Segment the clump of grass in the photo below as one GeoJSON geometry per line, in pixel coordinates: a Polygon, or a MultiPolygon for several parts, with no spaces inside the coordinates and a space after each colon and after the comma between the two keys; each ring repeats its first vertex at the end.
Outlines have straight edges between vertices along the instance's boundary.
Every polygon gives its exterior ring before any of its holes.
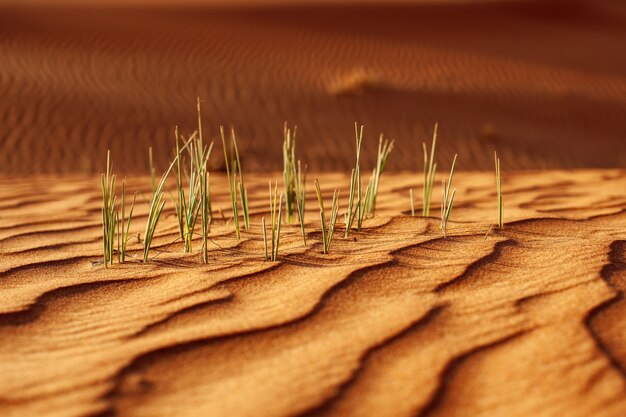
{"type": "MultiPolygon", "coordinates": [[[[181,167],[182,155],[177,159],[177,190],[178,200],[176,204],[176,210],[180,236],[184,243],[184,252],[193,252],[192,244],[198,217],[202,218],[203,259],[205,258],[207,235],[209,233],[211,214],[210,194],[208,182],[207,162],[213,146],[212,142],[207,146],[203,144],[200,101],[198,97],[197,107],[198,111],[198,129],[190,138],[189,145],[187,149],[189,157],[188,192],[186,197],[183,185],[183,171],[181,167]]],[[[178,126],[175,131],[176,141],[176,153],[180,153],[178,126]]]]}
{"type": "Polygon", "coordinates": [[[315,185],[318,202],[320,210],[320,216],[322,228],[323,254],[328,254],[333,240],[338,211],[338,194],[339,190],[335,189],[333,195],[333,199],[330,220],[327,226],[323,200],[318,179],[316,177],[315,181],[315,185]]]}
{"type": "Polygon", "coordinates": [[[193,140],[194,136],[191,137],[177,152],[173,160],[168,168],[162,176],[156,187],[151,199],[146,227],[143,240],[144,245],[143,254],[143,262],[147,263],[149,259],[149,253],[151,246],[153,237],[159,220],[165,205],[163,188],[170,173],[177,164],[181,154],[193,140]]]}
{"type": "Polygon", "coordinates": [[[414,199],[413,190],[412,187],[409,191],[410,196],[410,200],[411,216],[415,217],[415,210],[414,199]]]}
{"type": "Polygon", "coordinates": [[[447,229],[448,221],[452,211],[454,198],[456,192],[456,188],[451,190],[452,181],[454,172],[457,155],[455,154],[452,164],[448,180],[442,179],[442,189],[441,212],[441,229],[445,239],[447,236],[447,229]]]}
{"type": "MultiPolygon", "coordinates": [[[[369,193],[365,200],[365,213],[369,216],[375,216],[376,204],[381,175],[387,163],[388,158],[394,146],[394,142],[385,139],[381,133],[379,141],[376,166],[373,171],[370,180],[369,193]]],[[[359,223],[359,231],[361,226],[359,223]]]]}
{"type": "Polygon", "coordinates": [[[121,218],[120,222],[118,224],[118,262],[122,263],[125,262],[127,248],[127,244],[130,239],[129,232],[137,194],[135,192],[127,219],[126,216],[126,180],[124,180],[122,184],[121,218]]]}
{"type": "Polygon", "coordinates": [[[284,192],[286,205],[287,219],[287,223],[292,223],[294,213],[297,209],[296,180],[296,162],[295,155],[297,127],[294,127],[293,131],[289,128],[287,123],[285,122],[283,136],[283,175],[285,192],[284,192]]]}
{"type": "Polygon", "coordinates": [[[303,241],[303,245],[306,246],[305,219],[306,191],[306,166],[302,171],[301,163],[298,159],[297,166],[297,171],[294,165],[295,189],[296,205],[300,226],[301,234],[303,241]]]}
{"type": "Polygon", "coordinates": [[[107,153],[107,164],[106,173],[101,175],[101,183],[103,199],[102,213],[103,235],[103,243],[104,247],[103,256],[103,261],[105,268],[113,263],[113,257],[115,249],[115,242],[117,237],[117,256],[119,264],[125,262],[128,241],[130,240],[129,236],[130,226],[136,200],[136,192],[127,218],[126,215],[126,180],[122,181],[122,190],[121,209],[115,194],[115,187],[116,177],[112,173],[112,168],[110,158],[110,150],[107,153]]]}
{"type": "Polygon", "coordinates": [[[269,198],[270,214],[271,218],[270,222],[271,238],[271,248],[269,248],[270,252],[268,254],[268,245],[267,232],[265,218],[262,218],[263,236],[264,240],[265,258],[266,261],[276,261],[278,257],[280,238],[280,234],[282,218],[283,193],[281,193],[277,204],[278,186],[276,182],[273,191],[271,181],[269,183],[269,198]]]}
{"type": "Polygon", "coordinates": [[[106,172],[101,175],[101,186],[103,199],[102,214],[103,236],[103,260],[105,268],[113,263],[113,257],[115,237],[115,231],[118,218],[117,201],[115,194],[115,175],[112,175],[112,170],[110,160],[110,149],[107,154],[106,172]]]}
{"type": "Polygon", "coordinates": [[[500,160],[497,156],[497,152],[494,152],[495,167],[496,173],[496,187],[497,191],[498,209],[498,222],[497,224],[499,228],[503,228],[503,202],[501,184],[500,160]]]}
{"type": "Polygon", "coordinates": [[[226,170],[229,183],[229,187],[234,224],[237,239],[240,239],[240,232],[239,213],[237,203],[237,192],[239,192],[243,214],[245,230],[249,229],[249,215],[247,191],[244,184],[243,176],[234,129],[231,128],[230,135],[230,153],[227,149],[225,134],[223,126],[220,126],[220,132],[223,146],[226,170]]]}
{"type": "Polygon", "coordinates": [[[197,132],[194,132],[190,139],[188,150],[190,157],[189,184],[188,193],[186,197],[183,185],[183,173],[181,165],[180,146],[179,142],[180,138],[178,127],[176,127],[175,134],[176,154],[179,155],[176,162],[177,170],[176,184],[177,190],[177,201],[175,205],[179,229],[179,233],[184,245],[184,252],[192,252],[192,242],[195,228],[201,204],[201,179],[199,175],[199,168],[195,164],[200,162],[196,160],[196,153],[194,150],[194,145],[197,139],[197,132]]]}
{"type": "Polygon", "coordinates": [[[435,161],[435,154],[438,124],[435,124],[434,132],[430,150],[430,158],[427,152],[426,143],[422,143],[423,147],[424,169],[423,205],[422,210],[422,215],[427,218],[430,214],[430,205],[437,165],[435,161]]]}
{"type": "Polygon", "coordinates": [[[355,123],[355,145],[356,157],[355,168],[352,169],[351,173],[349,197],[348,206],[348,210],[346,214],[346,225],[344,237],[348,237],[355,218],[357,218],[357,226],[359,230],[361,226],[364,213],[364,207],[362,203],[362,189],[360,169],[360,155],[363,136],[363,124],[359,128],[357,123],[355,123]],[[355,196],[357,198],[355,206],[355,196]]]}

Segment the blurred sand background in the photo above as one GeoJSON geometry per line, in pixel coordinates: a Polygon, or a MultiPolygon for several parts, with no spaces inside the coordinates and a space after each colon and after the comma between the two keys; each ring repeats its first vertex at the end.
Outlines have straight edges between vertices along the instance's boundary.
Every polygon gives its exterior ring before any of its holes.
{"type": "MultiPolygon", "coordinates": [[[[626,165],[626,1],[406,1],[393,5],[384,2],[326,1],[313,6],[303,1],[257,2],[133,0],[127,1],[0,1],[0,174],[102,172],[107,148],[112,150],[117,173],[147,173],[147,148],[153,146],[158,168],[163,169],[171,155],[174,125],[179,124],[184,132],[192,132],[196,120],[195,97],[203,98],[205,126],[216,140],[219,124],[236,126],[246,171],[280,170],[283,122],[298,126],[298,155],[313,170],[347,170],[352,162],[355,120],[365,125],[364,162],[371,166],[379,133],[396,140],[397,149],[390,159],[390,170],[421,170],[421,141],[430,140],[434,123],[440,121],[440,155],[445,161],[458,151],[460,170],[492,169],[492,150],[498,150],[507,169],[597,167],[617,167],[626,165]]],[[[217,152],[211,162],[219,169],[217,152]]]]}

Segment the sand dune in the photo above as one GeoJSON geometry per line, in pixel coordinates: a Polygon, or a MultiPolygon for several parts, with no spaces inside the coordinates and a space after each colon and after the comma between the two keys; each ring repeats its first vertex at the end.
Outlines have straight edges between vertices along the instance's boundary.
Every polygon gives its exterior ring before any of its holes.
{"type": "Polygon", "coordinates": [[[147,146],[154,146],[158,165],[164,167],[170,154],[173,127],[179,123],[186,132],[195,125],[195,97],[203,97],[207,125],[214,136],[220,123],[237,127],[247,170],[269,171],[278,169],[283,121],[299,126],[301,156],[313,170],[346,170],[353,143],[352,123],[356,121],[366,124],[365,154],[371,155],[380,131],[395,139],[399,150],[389,169],[416,169],[422,142],[430,137],[435,121],[441,122],[442,153],[461,153],[460,170],[491,168],[492,149],[498,149],[509,169],[556,167],[617,167],[626,164],[624,138],[626,114],[626,11],[623,1],[597,1],[572,1],[452,2],[326,6],[287,5],[222,7],[209,5],[78,8],[80,7],[0,5],[0,173],[9,174],[102,172],[106,149],[111,148],[124,173],[147,173],[147,146]]]}
{"type": "MultiPolygon", "coordinates": [[[[366,221],[364,230],[345,240],[339,235],[329,255],[321,255],[319,223],[313,200],[309,201],[306,226],[310,244],[303,248],[296,225],[284,226],[279,263],[263,262],[259,218],[266,213],[266,175],[248,177],[253,227],[237,243],[230,223],[218,219],[213,225],[209,265],[201,264],[198,253],[184,256],[170,205],[159,227],[152,261],[145,265],[137,260],[142,246],[133,238],[131,261],[105,269],[98,262],[101,243],[99,190],[93,177],[62,177],[0,178],[0,406],[3,416],[314,416],[560,416],[623,416],[626,411],[626,354],[623,285],[626,270],[624,237],[626,172],[605,170],[529,172],[504,177],[506,228],[485,235],[496,214],[492,174],[464,173],[456,176],[458,192],[448,239],[442,239],[437,220],[407,216],[409,187],[420,188],[414,174],[384,174],[376,217],[366,221]]],[[[319,177],[327,196],[333,187],[341,187],[342,212],[345,208],[348,177],[325,173],[319,177]]],[[[213,176],[214,205],[229,214],[224,177],[213,176]]],[[[147,205],[141,193],[131,235],[143,231],[147,205]]],[[[145,192],[148,181],[143,177],[129,183],[145,192]]]]}

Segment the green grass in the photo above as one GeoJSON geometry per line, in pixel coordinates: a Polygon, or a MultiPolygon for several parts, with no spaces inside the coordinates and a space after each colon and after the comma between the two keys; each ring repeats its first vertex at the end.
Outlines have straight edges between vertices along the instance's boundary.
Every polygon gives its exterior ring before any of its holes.
{"type": "Polygon", "coordinates": [[[294,167],[295,186],[296,204],[302,239],[303,241],[303,245],[306,246],[305,218],[306,198],[306,165],[303,171],[301,163],[298,159],[297,166],[297,172],[295,166],[294,167]]]}
{"type": "MultiPolygon", "coordinates": [[[[394,146],[394,142],[383,138],[383,134],[380,135],[377,156],[377,163],[370,179],[369,194],[365,199],[365,213],[369,216],[375,216],[376,204],[381,176],[387,163],[388,158],[394,146]]],[[[359,223],[359,231],[361,227],[359,223]]]]}
{"type": "Polygon", "coordinates": [[[196,153],[193,146],[198,146],[198,137],[196,131],[189,139],[190,143],[187,149],[189,156],[190,166],[188,182],[188,192],[186,196],[183,184],[183,173],[181,165],[182,157],[180,150],[180,134],[176,126],[175,133],[176,154],[179,155],[176,165],[177,169],[176,186],[177,184],[177,201],[175,204],[180,236],[184,244],[184,252],[188,253],[192,251],[192,244],[195,228],[200,210],[201,202],[201,184],[199,172],[199,167],[196,166],[196,153]]]}
{"type": "Polygon", "coordinates": [[[355,147],[356,157],[355,168],[353,168],[351,172],[349,197],[348,206],[348,210],[346,214],[346,224],[344,237],[347,238],[351,230],[355,218],[357,218],[357,226],[359,230],[361,226],[364,213],[364,209],[362,197],[362,189],[360,169],[360,157],[363,134],[363,124],[359,128],[357,123],[355,123],[355,147]],[[355,202],[355,196],[356,198],[356,205],[355,202]]]}
{"type": "Polygon", "coordinates": [[[106,172],[101,175],[101,185],[103,201],[102,210],[103,242],[103,260],[105,268],[113,263],[113,257],[115,238],[115,231],[118,218],[117,201],[115,194],[115,175],[112,175],[112,169],[110,159],[110,149],[107,154],[106,172]]]}
{"type": "Polygon", "coordinates": [[[237,193],[239,193],[242,208],[245,230],[249,229],[249,216],[247,191],[245,187],[241,165],[234,129],[230,129],[230,153],[227,148],[225,134],[223,126],[220,126],[220,132],[223,146],[226,170],[229,183],[229,187],[234,224],[237,239],[240,239],[240,231],[239,212],[237,202],[237,193]]]}
{"type": "MultiPolygon", "coordinates": [[[[207,236],[210,228],[211,208],[210,195],[208,181],[207,162],[213,146],[213,141],[207,146],[203,144],[200,101],[198,97],[197,105],[198,115],[198,130],[190,137],[187,152],[189,158],[188,189],[186,196],[183,184],[183,171],[181,165],[183,158],[181,154],[177,161],[177,196],[176,211],[180,236],[184,244],[184,251],[188,253],[193,251],[192,243],[199,216],[202,222],[203,258],[205,257],[207,236]]],[[[177,127],[175,133],[176,153],[180,154],[180,136],[177,127]]]]}
{"type": "Polygon", "coordinates": [[[283,169],[284,191],[286,205],[287,219],[288,224],[293,222],[294,213],[297,209],[296,180],[296,161],[295,156],[297,127],[294,127],[293,132],[288,126],[285,122],[283,136],[283,169]]]}
{"type": "Polygon", "coordinates": [[[277,198],[278,194],[278,185],[276,182],[273,191],[271,181],[269,183],[269,200],[270,214],[271,246],[268,250],[267,230],[264,216],[262,220],[265,260],[268,261],[276,261],[278,258],[280,239],[280,235],[282,219],[283,193],[281,193],[279,199],[277,198]]]}
{"type": "Polygon", "coordinates": [[[328,254],[334,237],[335,227],[337,219],[338,209],[338,194],[339,190],[335,189],[333,194],[333,198],[330,221],[327,226],[323,200],[318,179],[316,177],[315,181],[315,185],[318,202],[320,210],[320,215],[322,232],[323,250],[323,254],[328,254]]]}
{"type": "Polygon", "coordinates": [[[214,144],[212,141],[208,146],[204,146],[203,139],[201,116],[201,103],[200,98],[197,98],[198,130],[198,143],[195,149],[194,155],[196,160],[195,164],[200,183],[200,210],[202,235],[202,258],[204,263],[208,263],[208,247],[210,228],[213,216],[212,211],[211,197],[209,175],[207,164],[214,144]]]}
{"type": "Polygon", "coordinates": [[[452,211],[454,198],[456,192],[456,188],[451,190],[452,183],[455,166],[457,158],[457,155],[455,154],[452,164],[448,180],[442,179],[442,189],[441,212],[441,226],[440,226],[444,236],[444,238],[447,237],[447,229],[448,221],[450,217],[452,211]]]}
{"type": "Polygon", "coordinates": [[[170,165],[161,178],[155,189],[150,202],[148,217],[143,240],[144,247],[143,250],[143,262],[147,263],[149,259],[149,253],[151,246],[153,237],[159,220],[165,205],[164,194],[163,189],[168,178],[175,165],[177,165],[181,154],[193,140],[194,136],[186,142],[182,148],[178,149],[173,161],[170,164],[170,165]]]}
{"type": "Polygon", "coordinates": [[[127,219],[126,216],[126,179],[122,183],[121,219],[118,225],[118,262],[121,263],[125,262],[127,248],[127,244],[130,239],[129,235],[133,212],[136,201],[137,193],[134,194],[132,203],[127,219]]]}
{"type": "Polygon", "coordinates": [[[497,156],[497,152],[494,152],[495,167],[496,173],[496,185],[498,205],[498,222],[497,224],[499,228],[503,228],[503,202],[501,184],[500,160],[497,156]]]}
{"type": "Polygon", "coordinates": [[[430,214],[430,206],[437,166],[435,159],[436,142],[437,136],[438,124],[435,124],[434,132],[430,150],[430,157],[427,151],[426,144],[422,143],[423,147],[424,169],[423,205],[422,210],[422,215],[427,218],[430,214]]]}

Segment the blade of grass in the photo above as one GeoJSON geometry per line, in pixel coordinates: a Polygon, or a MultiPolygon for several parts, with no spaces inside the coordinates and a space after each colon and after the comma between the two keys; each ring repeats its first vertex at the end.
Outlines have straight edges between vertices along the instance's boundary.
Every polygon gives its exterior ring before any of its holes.
{"type": "Polygon", "coordinates": [[[165,205],[163,188],[169,175],[178,161],[183,150],[185,150],[194,138],[194,136],[191,137],[177,153],[167,170],[162,176],[156,188],[151,200],[147,222],[143,240],[144,245],[143,256],[143,262],[147,263],[149,259],[149,254],[155,230],[165,205]]]}
{"type": "Polygon", "coordinates": [[[430,158],[428,155],[426,145],[424,142],[422,143],[424,159],[424,176],[423,199],[422,215],[427,218],[430,214],[430,205],[437,165],[435,162],[435,155],[438,124],[435,125],[430,152],[430,158]]]}
{"type": "Polygon", "coordinates": [[[269,259],[268,251],[267,232],[266,226],[265,217],[262,217],[262,228],[263,232],[264,250],[264,257],[265,261],[268,261],[269,259]]]}
{"type": "Polygon", "coordinates": [[[231,165],[227,149],[225,135],[223,126],[220,126],[220,133],[222,141],[225,161],[225,166],[229,185],[229,189],[231,201],[231,206],[233,214],[234,225],[236,236],[239,241],[240,235],[239,218],[237,202],[236,171],[236,166],[233,167],[233,171],[231,174],[231,165]]]}
{"type": "Polygon", "coordinates": [[[456,188],[451,190],[452,183],[455,166],[457,158],[457,155],[455,154],[452,164],[448,180],[442,179],[442,191],[441,214],[441,225],[440,227],[443,233],[444,237],[447,237],[447,229],[448,221],[452,211],[454,198],[456,192],[456,188]]]}
{"type": "Polygon", "coordinates": [[[351,230],[355,217],[358,219],[358,228],[360,231],[360,224],[365,210],[362,204],[362,191],[360,167],[360,157],[363,135],[363,124],[359,127],[355,121],[355,151],[356,155],[355,168],[352,169],[351,174],[348,207],[344,237],[347,238],[351,230]],[[354,202],[355,196],[357,197],[356,206],[354,202]]]}
{"type": "Polygon", "coordinates": [[[301,234],[303,241],[303,245],[306,246],[305,220],[306,189],[306,165],[303,173],[300,160],[298,160],[297,167],[297,173],[295,170],[295,165],[294,167],[295,187],[296,201],[296,205],[300,226],[301,234]]]}
{"type": "Polygon", "coordinates": [[[501,184],[500,160],[497,156],[497,152],[494,153],[496,176],[497,202],[498,200],[498,227],[501,228],[503,227],[503,202],[501,184]]]}
{"type": "Polygon", "coordinates": [[[244,221],[244,226],[247,231],[250,227],[249,222],[249,217],[248,200],[247,191],[245,187],[243,174],[242,167],[240,160],[236,138],[234,128],[231,128],[231,143],[233,146],[236,159],[236,170],[239,175],[239,190],[242,208],[244,221]]]}
{"type": "Polygon", "coordinates": [[[376,169],[375,167],[372,178],[372,186],[369,198],[365,200],[366,204],[366,214],[369,216],[375,216],[376,204],[380,180],[383,171],[386,166],[388,158],[394,146],[394,141],[387,141],[381,133],[379,140],[376,169]]]}
{"type": "Polygon", "coordinates": [[[115,175],[112,174],[112,169],[109,150],[107,154],[106,172],[101,175],[101,186],[103,199],[102,212],[103,240],[103,261],[105,269],[108,265],[112,265],[115,240],[115,232],[117,221],[117,213],[115,191],[115,175]]]}
{"type": "Polygon", "coordinates": [[[326,220],[324,204],[318,179],[316,177],[315,182],[316,193],[320,212],[320,216],[322,228],[322,232],[323,254],[329,254],[331,244],[333,240],[339,205],[338,200],[338,196],[339,190],[335,189],[333,195],[333,202],[331,212],[331,217],[328,226],[326,224],[326,220]]]}

